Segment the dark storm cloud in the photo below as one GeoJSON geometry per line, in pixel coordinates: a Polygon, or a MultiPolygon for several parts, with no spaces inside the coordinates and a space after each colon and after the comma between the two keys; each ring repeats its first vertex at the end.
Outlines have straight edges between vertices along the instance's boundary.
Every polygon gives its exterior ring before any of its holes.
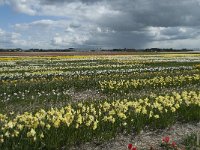
{"type": "Polygon", "coordinates": [[[171,0],[167,0],[169,1],[163,0],[126,0],[122,1],[120,0],[116,0],[114,1],[106,3],[108,4],[110,9],[115,10],[120,12],[120,16],[119,18],[111,18],[113,17],[111,16],[104,16],[103,19],[103,23],[108,25],[112,24],[112,19],[116,25],[116,19],[118,19],[118,23],[117,26],[121,26],[127,28],[127,26],[131,26],[132,24],[132,28],[139,26],[139,27],[144,26],[165,27],[189,26],[195,26],[200,25],[200,8],[199,1],[197,0],[175,0],[177,1],[171,0]],[[128,24],[129,25],[124,25],[124,24],[128,24]]]}
{"type": "MultiPolygon", "coordinates": [[[[113,24],[114,23],[118,22],[120,24],[124,23],[128,23],[132,24],[134,22],[133,26],[137,25],[141,26],[141,24],[145,26],[173,27],[178,26],[193,26],[200,25],[200,7],[199,0],[143,0],[55,0],[41,0],[41,3],[45,5],[46,4],[56,5],[57,4],[66,4],[80,2],[84,4],[87,3],[85,4],[93,5],[98,2],[103,6],[105,6],[112,10],[118,11],[120,14],[120,18],[114,18],[116,16],[102,16],[103,20],[99,20],[99,22],[103,21],[104,22],[108,22],[108,25],[111,24],[113,18],[113,24]],[[115,20],[118,19],[118,21],[115,20]]],[[[98,7],[97,10],[98,12],[98,7]]],[[[95,13],[97,12],[92,12],[95,13]]]]}
{"type": "Polygon", "coordinates": [[[134,32],[130,32],[124,31],[122,32],[116,32],[100,33],[94,34],[96,35],[98,35],[93,38],[87,41],[86,44],[89,45],[93,46],[93,45],[97,47],[116,48],[129,48],[138,47],[136,48],[144,47],[146,43],[142,42],[149,40],[150,36],[146,35],[143,35],[146,33],[134,32]]]}
{"type": "Polygon", "coordinates": [[[177,0],[175,1],[170,0],[163,2],[156,0],[158,1],[154,1],[146,6],[148,7],[146,9],[144,6],[144,9],[136,12],[132,11],[129,13],[136,13],[135,18],[136,18],[136,22],[140,22],[147,26],[154,26],[165,27],[184,26],[195,26],[198,24],[200,24],[199,8],[199,3],[196,1],[177,0]]]}

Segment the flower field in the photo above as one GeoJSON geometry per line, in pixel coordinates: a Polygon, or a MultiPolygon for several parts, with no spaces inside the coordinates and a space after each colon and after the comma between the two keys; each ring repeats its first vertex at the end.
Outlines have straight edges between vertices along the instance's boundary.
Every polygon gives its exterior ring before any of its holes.
{"type": "Polygon", "coordinates": [[[121,134],[138,133],[145,128],[154,129],[166,128],[177,122],[200,122],[200,54],[184,53],[155,53],[147,54],[146,53],[134,55],[83,55],[61,56],[0,56],[0,63],[0,149],[10,150],[35,149],[70,149],[71,146],[82,143],[92,141],[105,141],[121,134]]]}

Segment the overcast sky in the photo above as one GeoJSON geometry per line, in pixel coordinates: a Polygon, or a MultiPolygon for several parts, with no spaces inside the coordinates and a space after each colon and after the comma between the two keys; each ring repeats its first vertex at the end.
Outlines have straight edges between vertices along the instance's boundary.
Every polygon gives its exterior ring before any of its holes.
{"type": "Polygon", "coordinates": [[[200,0],[0,0],[0,48],[67,48],[71,47],[80,48],[147,48],[151,47],[172,48],[200,48],[200,0]]]}

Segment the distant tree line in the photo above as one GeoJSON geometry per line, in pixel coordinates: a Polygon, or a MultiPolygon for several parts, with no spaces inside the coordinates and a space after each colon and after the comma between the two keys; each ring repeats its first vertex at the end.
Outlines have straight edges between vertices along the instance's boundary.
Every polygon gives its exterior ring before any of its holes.
{"type": "Polygon", "coordinates": [[[129,49],[123,48],[125,49],[118,49],[104,50],[101,51],[107,51],[122,52],[179,52],[190,51],[194,51],[190,49],[180,49],[166,48],[154,48],[140,49],[129,49]]]}
{"type": "MultiPolygon", "coordinates": [[[[165,48],[155,48],[139,49],[133,49],[135,48],[131,49],[124,48],[122,49],[93,49],[83,50],[85,51],[89,51],[93,52],[97,51],[110,52],[179,52],[192,51],[194,50],[188,49],[181,49],[165,48]]],[[[8,49],[0,48],[0,52],[68,52],[81,51],[81,49],[67,48],[69,49],[32,49],[34,48],[28,49],[20,49],[22,48],[8,49]]]]}
{"type": "Polygon", "coordinates": [[[11,49],[4,49],[0,48],[0,52],[69,52],[74,51],[74,48],[64,49],[23,49],[19,48],[11,49]]]}

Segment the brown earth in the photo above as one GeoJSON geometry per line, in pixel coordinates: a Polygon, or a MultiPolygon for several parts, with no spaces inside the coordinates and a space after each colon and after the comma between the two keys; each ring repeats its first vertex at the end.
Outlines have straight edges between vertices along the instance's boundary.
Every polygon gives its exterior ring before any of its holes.
{"type": "Polygon", "coordinates": [[[152,53],[136,52],[0,52],[0,56],[65,56],[82,55],[131,55],[148,54],[152,54],[152,53]]]}
{"type": "Polygon", "coordinates": [[[151,130],[143,131],[137,135],[133,133],[130,135],[118,135],[117,137],[105,142],[101,143],[95,142],[87,143],[75,146],[70,149],[73,150],[128,150],[127,146],[130,142],[131,143],[137,147],[137,150],[150,150],[151,146],[153,150],[164,150],[160,146],[163,137],[169,136],[170,140],[170,142],[175,141],[180,149],[181,150],[185,150],[183,143],[184,138],[185,138],[189,135],[196,133],[200,133],[200,123],[187,123],[183,124],[179,123],[176,123],[176,124],[170,127],[163,130],[159,130],[149,131],[151,130]]]}
{"type": "Polygon", "coordinates": [[[162,54],[177,53],[179,54],[184,53],[182,54],[186,53],[197,54],[195,53],[199,54],[200,52],[200,51],[198,52],[192,51],[194,52],[101,52],[103,51],[97,52],[97,51],[95,52],[0,52],[0,57],[3,56],[66,56],[83,55],[147,55],[158,54],[162,54]]]}

